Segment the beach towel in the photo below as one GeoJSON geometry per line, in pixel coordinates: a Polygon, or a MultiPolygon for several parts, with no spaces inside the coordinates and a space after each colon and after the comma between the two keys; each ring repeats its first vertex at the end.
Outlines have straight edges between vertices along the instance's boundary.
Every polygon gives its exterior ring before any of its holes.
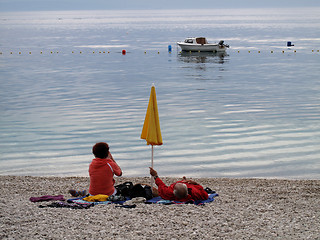
{"type": "MultiPolygon", "coordinates": [[[[208,203],[214,201],[214,198],[218,196],[217,192],[212,194],[209,194],[209,196],[207,200],[198,200],[194,201],[182,202],[170,200],[165,200],[160,197],[156,197],[146,201],[145,203],[148,204],[162,204],[166,205],[175,204],[188,204],[203,205],[206,203],[208,203]]],[[[73,199],[68,199],[67,202],[72,203],[84,204],[91,203],[95,205],[100,204],[105,204],[103,205],[112,204],[116,204],[125,205],[126,201],[131,200],[130,198],[126,198],[126,200],[124,201],[117,201],[111,202],[113,201],[92,202],[85,201],[84,198],[75,198],[73,199]]]]}
{"type": "Polygon", "coordinates": [[[41,205],[37,206],[40,208],[44,208],[48,207],[53,208],[62,208],[79,209],[87,209],[93,206],[95,204],[91,203],[82,203],[84,204],[77,203],[59,202],[53,202],[53,203],[46,205],[41,205]]]}
{"type": "Polygon", "coordinates": [[[209,194],[209,196],[207,200],[200,200],[184,202],[169,200],[165,200],[160,197],[156,197],[146,201],[147,204],[153,204],[151,203],[158,204],[162,204],[166,205],[175,204],[187,204],[204,205],[206,203],[208,203],[214,201],[214,198],[220,195],[216,194],[218,193],[212,193],[214,194],[209,194]]]}
{"type": "Polygon", "coordinates": [[[30,199],[28,199],[32,202],[36,202],[49,201],[63,201],[65,200],[63,195],[58,195],[54,196],[50,195],[44,195],[46,196],[36,197],[30,197],[30,199]]]}
{"type": "Polygon", "coordinates": [[[82,198],[78,198],[68,199],[67,202],[69,203],[73,203],[84,204],[91,203],[95,205],[102,204],[102,205],[113,204],[121,204],[121,205],[125,203],[125,201],[129,200],[131,198],[127,198],[123,201],[107,201],[109,200],[105,201],[93,202],[86,201],[85,202],[84,197],[80,197],[82,198]]]}

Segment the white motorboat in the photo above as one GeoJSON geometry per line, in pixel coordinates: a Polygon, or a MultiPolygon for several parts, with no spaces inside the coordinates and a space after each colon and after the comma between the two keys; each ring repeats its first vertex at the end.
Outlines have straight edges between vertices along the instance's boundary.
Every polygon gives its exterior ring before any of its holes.
{"type": "Polygon", "coordinates": [[[194,37],[190,38],[186,38],[184,42],[177,42],[177,44],[181,47],[182,51],[186,51],[209,52],[225,52],[228,47],[229,49],[229,45],[223,43],[225,42],[222,40],[218,43],[208,43],[205,37],[198,37],[196,38],[194,37]]]}

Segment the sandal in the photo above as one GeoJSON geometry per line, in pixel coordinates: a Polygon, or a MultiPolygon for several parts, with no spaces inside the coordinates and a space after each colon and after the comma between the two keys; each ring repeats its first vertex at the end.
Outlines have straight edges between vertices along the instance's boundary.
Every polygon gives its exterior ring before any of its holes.
{"type": "Polygon", "coordinates": [[[80,197],[78,196],[83,197],[87,195],[87,191],[85,190],[81,191],[77,191],[73,189],[69,190],[69,193],[74,197],[80,197]]]}
{"type": "Polygon", "coordinates": [[[70,192],[71,196],[76,197],[80,196],[79,195],[78,191],[77,191],[73,189],[71,189],[70,191],[69,189],[69,194],[70,192]]]}

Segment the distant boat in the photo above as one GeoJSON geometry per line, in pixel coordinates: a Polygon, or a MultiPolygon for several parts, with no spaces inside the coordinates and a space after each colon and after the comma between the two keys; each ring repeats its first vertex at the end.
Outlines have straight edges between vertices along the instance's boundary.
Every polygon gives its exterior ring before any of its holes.
{"type": "Polygon", "coordinates": [[[229,49],[229,45],[223,43],[225,42],[222,40],[218,43],[208,43],[205,37],[196,37],[198,38],[193,37],[191,38],[186,38],[184,42],[177,42],[177,44],[181,47],[182,51],[187,51],[214,52],[225,52],[228,47],[229,49]]]}

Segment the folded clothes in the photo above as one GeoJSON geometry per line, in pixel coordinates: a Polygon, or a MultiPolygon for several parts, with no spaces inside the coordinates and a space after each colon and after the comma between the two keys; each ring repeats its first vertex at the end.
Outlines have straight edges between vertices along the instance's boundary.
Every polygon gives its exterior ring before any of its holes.
{"type": "Polygon", "coordinates": [[[84,201],[93,202],[102,202],[107,201],[109,197],[108,195],[98,194],[99,195],[89,196],[85,198],[83,198],[84,201]]]}
{"type": "Polygon", "coordinates": [[[30,199],[28,199],[32,202],[50,201],[63,201],[65,200],[63,195],[58,195],[54,196],[50,195],[44,195],[46,196],[36,197],[30,197],[30,199]]]}

